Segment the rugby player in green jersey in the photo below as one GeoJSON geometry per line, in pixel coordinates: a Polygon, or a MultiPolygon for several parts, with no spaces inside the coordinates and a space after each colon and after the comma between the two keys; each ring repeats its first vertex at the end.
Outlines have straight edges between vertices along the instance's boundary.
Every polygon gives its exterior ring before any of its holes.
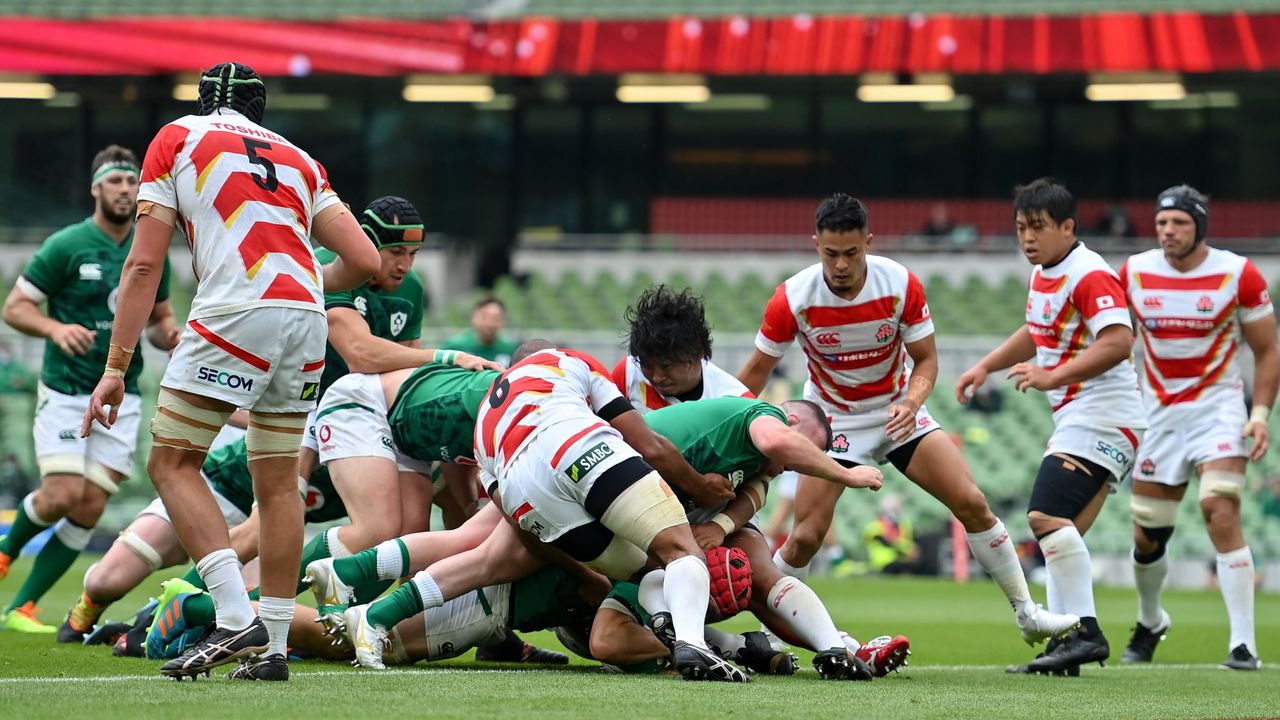
{"type": "MultiPolygon", "coordinates": [[[[96,155],[92,163],[90,192],[95,201],[94,215],[49,237],[31,259],[4,302],[3,321],[22,333],[46,339],[34,426],[35,445],[42,485],[21,501],[11,531],[0,540],[0,580],[7,575],[10,562],[37,533],[53,524],[55,533],[38,555],[30,574],[0,617],[0,626],[11,631],[54,633],[56,629],[36,619],[38,601],[83,550],[108,500],[131,473],[141,414],[138,380],[142,370],[141,357],[124,377],[125,395],[116,427],[98,430],[83,440],[76,428],[106,362],[122,267],[132,245],[139,176],[139,161],[131,151],[113,144],[96,155]]],[[[179,336],[169,302],[169,267],[166,261],[147,323],[147,336],[153,345],[167,351],[175,346],[179,336]]]]}
{"type": "Polygon", "coordinates": [[[453,336],[444,342],[443,347],[464,352],[508,366],[519,344],[501,334],[507,321],[505,304],[495,296],[486,296],[477,301],[470,316],[471,329],[453,336]]]}

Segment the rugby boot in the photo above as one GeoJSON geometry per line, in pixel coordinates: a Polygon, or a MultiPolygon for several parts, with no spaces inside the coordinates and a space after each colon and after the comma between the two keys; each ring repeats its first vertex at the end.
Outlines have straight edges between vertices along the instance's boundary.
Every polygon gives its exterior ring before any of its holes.
{"type": "Polygon", "coordinates": [[[1078,616],[1067,614],[1059,614],[1051,612],[1040,605],[1033,605],[1029,612],[1018,611],[1016,616],[1023,640],[1029,645],[1034,645],[1047,640],[1063,638],[1081,625],[1078,616]]]}
{"type": "Polygon", "coordinates": [[[270,645],[266,627],[256,616],[246,628],[234,630],[220,627],[216,627],[182,655],[165,663],[161,668],[162,674],[180,681],[184,677],[190,677],[194,680],[201,673],[207,675],[213,668],[266,652],[270,645]]]}
{"type": "Polygon", "coordinates": [[[1149,628],[1139,623],[1135,624],[1131,637],[1122,655],[1121,662],[1125,664],[1152,662],[1153,655],[1159,643],[1164,640],[1171,625],[1171,620],[1167,612],[1161,609],[1161,621],[1155,628],[1149,628]]]}
{"type": "Polygon", "coordinates": [[[69,612],[67,617],[59,629],[56,640],[60,643],[83,643],[86,635],[91,632],[106,606],[95,603],[82,593],[81,597],[69,612]]]}
{"type": "Polygon", "coordinates": [[[342,581],[335,570],[333,557],[314,561],[307,565],[304,581],[308,584],[315,597],[317,609],[320,615],[342,615],[354,599],[354,589],[342,581]]]}
{"type": "Polygon", "coordinates": [[[838,647],[822,651],[816,654],[813,660],[813,664],[821,678],[831,680],[847,679],[852,680],[871,680],[873,676],[872,672],[864,661],[843,647],[838,647]]]}
{"type": "Polygon", "coordinates": [[[787,676],[795,674],[798,668],[798,660],[794,654],[774,649],[765,633],[757,631],[743,633],[744,644],[731,659],[754,672],[762,674],[787,676]]]}
{"type": "Polygon", "coordinates": [[[728,682],[750,682],[750,677],[741,670],[709,650],[683,641],[676,641],[672,654],[675,668],[685,680],[704,680],[728,682]]]}
{"type": "Polygon", "coordinates": [[[242,680],[287,681],[289,677],[289,666],[286,658],[282,654],[276,653],[257,660],[245,659],[227,675],[231,679],[242,680]]]}
{"type": "Polygon", "coordinates": [[[1260,659],[1253,654],[1245,644],[1241,643],[1232,649],[1228,658],[1221,663],[1220,668],[1227,669],[1245,671],[1256,671],[1260,669],[1262,665],[1260,659]]]}
{"type": "Polygon", "coordinates": [[[383,651],[388,641],[388,635],[386,630],[371,623],[368,618],[369,605],[361,605],[348,608],[342,615],[346,637],[355,651],[355,659],[353,665],[375,669],[385,669],[383,658],[383,651]]]}
{"type": "Polygon", "coordinates": [[[1077,669],[1082,665],[1097,661],[1103,667],[1110,654],[1109,645],[1104,635],[1100,632],[1086,636],[1079,631],[1075,631],[1056,647],[1028,664],[1028,669],[1033,672],[1047,671],[1056,674],[1059,670],[1066,674],[1074,665],[1077,669]]]}
{"type": "Polygon", "coordinates": [[[855,656],[864,662],[874,677],[879,678],[906,666],[911,653],[909,641],[904,635],[896,636],[880,636],[869,641],[855,652],[855,656]]]}
{"type": "Polygon", "coordinates": [[[569,658],[565,654],[537,647],[522,640],[513,632],[508,631],[505,637],[498,643],[493,645],[478,647],[475,653],[475,660],[482,662],[496,662],[563,665],[568,664],[569,658]]]}
{"type": "Polygon", "coordinates": [[[58,632],[58,628],[43,623],[36,617],[44,611],[37,607],[33,601],[29,601],[0,616],[0,625],[4,630],[35,634],[53,634],[58,632]]]}

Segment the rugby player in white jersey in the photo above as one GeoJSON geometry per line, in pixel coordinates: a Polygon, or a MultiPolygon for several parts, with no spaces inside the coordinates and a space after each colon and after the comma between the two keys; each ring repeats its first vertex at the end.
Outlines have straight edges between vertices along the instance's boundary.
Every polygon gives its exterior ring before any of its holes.
{"type": "Polygon", "coordinates": [[[736,377],[711,362],[712,340],[701,299],[687,289],[678,293],[663,284],[644,292],[627,310],[625,317],[629,324],[628,356],[619,361],[611,373],[615,384],[641,414],[686,401],[733,396],[755,397],[736,377]]]}
{"type": "Polygon", "coordinates": [[[323,370],[326,332],[323,291],[357,287],[379,269],[380,257],[329,184],[323,167],[285,138],[259,125],[266,102],[265,84],[250,67],[228,61],[201,74],[196,112],[165,125],[153,140],[144,159],[136,238],[123,273],[107,366],[85,414],[81,434],[88,437],[94,420],[108,428],[115,422],[123,394],[122,378],[129,366],[176,225],[182,225],[198,282],[186,328],[160,385],[148,470],[184,547],[193,559],[217,606],[217,628],[183,655],[162,666],[161,673],[181,679],[229,662],[265,653],[267,658],[236,675],[256,679],[287,680],[285,652],[302,541],[303,511],[296,480],[302,433],[323,370]],[[223,517],[199,471],[212,442],[237,406],[250,410],[246,444],[261,520],[262,598],[257,616],[251,607],[223,517]],[[310,246],[312,237],[339,257],[322,268],[310,246]]]}
{"type": "Polygon", "coordinates": [[[1079,616],[1081,627],[1027,665],[1010,668],[1011,672],[1077,673],[1080,665],[1109,658],[1109,646],[1098,624],[1093,595],[1090,555],[1083,538],[1113,487],[1129,473],[1146,422],[1130,356],[1133,340],[1129,314],[1117,275],[1100,256],[1075,238],[1076,201],[1066,187],[1042,178],[1017,189],[1014,205],[1018,241],[1026,258],[1035,265],[1030,278],[1025,324],[960,378],[955,389],[957,400],[966,402],[991,373],[1006,369],[1020,391],[1043,390],[1053,409],[1054,429],[1034,483],[1028,508],[1028,521],[1046,559],[1050,611],[1079,616]]]}
{"type": "Polygon", "coordinates": [[[1161,591],[1169,566],[1167,549],[1191,473],[1199,478],[1198,500],[1216,556],[1217,575],[1230,623],[1229,657],[1221,664],[1228,669],[1253,670],[1260,668],[1254,626],[1254,562],[1241,528],[1240,506],[1247,462],[1261,460],[1269,446],[1268,420],[1280,380],[1276,320],[1265,279],[1249,259],[1206,244],[1210,204],[1198,190],[1185,185],[1168,188],[1157,198],[1155,220],[1160,247],[1129,257],[1120,274],[1143,346],[1144,393],[1150,426],[1135,461],[1131,507],[1134,523],[1134,569],[1138,595],[1138,621],[1122,658],[1125,663],[1150,662],[1156,647],[1172,624],[1161,604],[1161,591]],[[1254,357],[1253,410],[1246,415],[1242,378],[1237,353],[1242,335],[1254,357]]]}
{"type": "MultiPolygon", "coordinates": [[[[868,254],[873,238],[864,204],[839,192],[823,201],[817,209],[814,241],[820,262],[792,276],[779,286],[766,307],[755,350],[738,376],[748,389],[758,394],[792,342],[799,338],[806,356],[809,374],[803,396],[821,406],[831,418],[834,439],[828,454],[848,467],[890,461],[911,480],[944,503],[965,527],[971,551],[1008,598],[1024,640],[1032,644],[1067,633],[1079,622],[1076,617],[1048,612],[1033,601],[1018,559],[1003,523],[993,514],[958,448],[939,429],[923,404],[936,382],[938,363],[933,324],[920,280],[903,266],[886,258],[868,254]]],[[[814,477],[801,476],[796,492],[794,529],[773,558],[780,571],[802,579],[827,535],[842,488],[814,477]]]]}

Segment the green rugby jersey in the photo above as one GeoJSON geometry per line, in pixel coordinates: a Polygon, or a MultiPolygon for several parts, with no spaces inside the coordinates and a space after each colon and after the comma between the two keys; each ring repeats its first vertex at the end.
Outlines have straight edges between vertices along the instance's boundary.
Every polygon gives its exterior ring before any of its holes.
{"type": "MultiPolygon", "coordinates": [[[[42,382],[50,388],[68,395],[89,395],[102,377],[108,353],[122,269],[133,241],[133,230],[119,245],[97,226],[91,217],[82,222],[62,229],[45,240],[22,273],[23,277],[47,296],[47,315],[62,323],[79,325],[96,332],[93,348],[83,356],[68,356],[51,340],[46,340],[41,375],[42,382]]],[[[126,393],[138,394],[137,379],[144,367],[140,351],[135,356],[124,378],[126,393]]],[[[170,267],[166,257],[155,300],[159,302],[169,298],[170,267]]]]}
{"type": "MultiPolygon", "coordinates": [[[[245,440],[242,438],[209,453],[202,467],[202,472],[217,492],[227,499],[247,517],[250,513],[254,500],[251,475],[249,469],[245,440]]],[[[318,466],[309,479],[309,485],[304,500],[305,521],[309,523],[321,523],[345,518],[347,514],[343,503],[332,483],[327,470],[324,466],[318,466]]]]}
{"type": "MultiPolygon", "coordinates": [[[[410,271],[397,289],[389,292],[374,288],[366,284],[351,290],[325,293],[325,309],[349,308],[357,311],[366,322],[373,336],[397,342],[420,339],[423,320],[423,287],[416,274],[410,271]]],[[[347,364],[331,344],[327,344],[325,362],[320,388],[320,395],[335,381],[350,372],[347,364]]],[[[337,256],[327,249],[320,248],[315,251],[321,265],[331,263],[337,256]]]]}
{"type": "Polygon", "coordinates": [[[582,625],[595,611],[579,596],[577,580],[567,572],[555,566],[545,566],[531,575],[512,584],[510,600],[510,628],[522,632],[529,632],[549,629],[562,625],[573,626],[582,625]]]}
{"type": "Polygon", "coordinates": [[[447,462],[474,461],[474,439],[476,415],[493,382],[501,374],[496,371],[470,371],[450,365],[431,363],[416,369],[401,386],[388,414],[394,441],[401,452],[418,460],[447,462]]]}
{"type": "Polygon", "coordinates": [[[508,366],[519,344],[514,341],[499,335],[491,345],[482,344],[473,330],[467,330],[451,337],[442,344],[443,349],[457,350],[508,366]]]}
{"type": "MultiPolygon", "coordinates": [[[[646,627],[650,618],[650,613],[643,608],[639,601],[638,594],[639,588],[638,584],[627,582],[617,582],[606,598],[606,602],[611,601],[619,606],[639,624],[646,627]]],[[[645,674],[653,674],[659,672],[667,666],[667,659],[657,659],[626,665],[618,667],[626,673],[645,674]]],[[[612,609],[619,609],[615,605],[612,609]]]]}
{"type": "MultiPolygon", "coordinates": [[[[668,438],[677,448],[694,469],[702,473],[717,473],[729,479],[736,487],[765,468],[770,462],[752,443],[749,432],[750,423],[761,416],[771,416],[789,425],[786,414],[780,409],[766,402],[750,398],[724,397],[681,403],[647,413],[644,418],[654,431],[668,438]]],[[[696,510],[697,506],[682,490],[672,488],[688,513],[696,510]]]]}

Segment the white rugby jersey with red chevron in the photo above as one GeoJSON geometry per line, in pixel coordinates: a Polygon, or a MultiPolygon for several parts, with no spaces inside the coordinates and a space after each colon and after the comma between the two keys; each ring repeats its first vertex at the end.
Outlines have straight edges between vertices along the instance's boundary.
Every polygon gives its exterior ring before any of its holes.
{"type": "Polygon", "coordinates": [[[224,107],[215,115],[182,117],[163,127],[150,144],[144,160],[138,201],[150,201],[176,210],[193,256],[192,262],[198,285],[188,318],[195,319],[233,313],[261,306],[294,307],[324,313],[321,271],[309,241],[314,216],[340,199],[331,189],[322,166],[283,137],[224,107]]]}
{"type": "MultiPolygon", "coordinates": [[[[665,395],[656,389],[643,375],[638,358],[630,356],[619,361],[613,370],[612,375],[614,383],[640,413],[644,414],[682,402],[679,398],[665,395]]],[[[702,362],[702,395],[697,399],[709,399],[725,397],[756,397],[736,377],[704,358],[702,362]]]]}
{"type": "Polygon", "coordinates": [[[1237,358],[1242,326],[1274,313],[1265,279],[1250,260],[1226,250],[1211,248],[1205,261],[1191,271],[1181,272],[1171,266],[1159,248],[1131,256],[1121,270],[1121,280],[1138,320],[1144,358],[1144,392],[1153,420],[1170,412],[1191,412],[1197,403],[1243,403],[1243,385],[1237,358]]]}
{"type": "Polygon", "coordinates": [[[533,439],[546,432],[555,433],[558,425],[564,431],[562,441],[566,449],[590,431],[608,424],[596,414],[609,406],[615,417],[620,409],[632,409],[614,384],[607,369],[593,356],[575,350],[550,349],[535,353],[507,370],[497,379],[480,408],[475,425],[475,458],[488,477],[497,479],[500,469],[508,464],[533,439]]]}
{"type": "MultiPolygon", "coordinates": [[[[1036,266],[1031,273],[1026,311],[1026,326],[1036,346],[1036,364],[1047,369],[1057,368],[1084,352],[1095,340],[1099,332],[1110,325],[1132,327],[1124,293],[1117,275],[1096,252],[1078,242],[1061,261],[1050,267],[1036,266]]],[[[1130,359],[1126,359],[1094,378],[1046,392],[1058,424],[1068,415],[1105,424],[1131,428],[1146,428],[1136,373],[1130,359]]]]}
{"type": "Polygon", "coordinates": [[[903,266],[887,258],[868,255],[866,284],[852,301],[836,296],[827,286],[820,263],[799,272],[780,285],[766,307],[763,322],[756,339],[756,348],[769,356],[782,357],[793,340],[799,338],[808,361],[809,376],[804,395],[831,411],[855,414],[881,408],[900,397],[909,377],[905,345],[932,335],[934,330],[921,281],[903,266]]]}

